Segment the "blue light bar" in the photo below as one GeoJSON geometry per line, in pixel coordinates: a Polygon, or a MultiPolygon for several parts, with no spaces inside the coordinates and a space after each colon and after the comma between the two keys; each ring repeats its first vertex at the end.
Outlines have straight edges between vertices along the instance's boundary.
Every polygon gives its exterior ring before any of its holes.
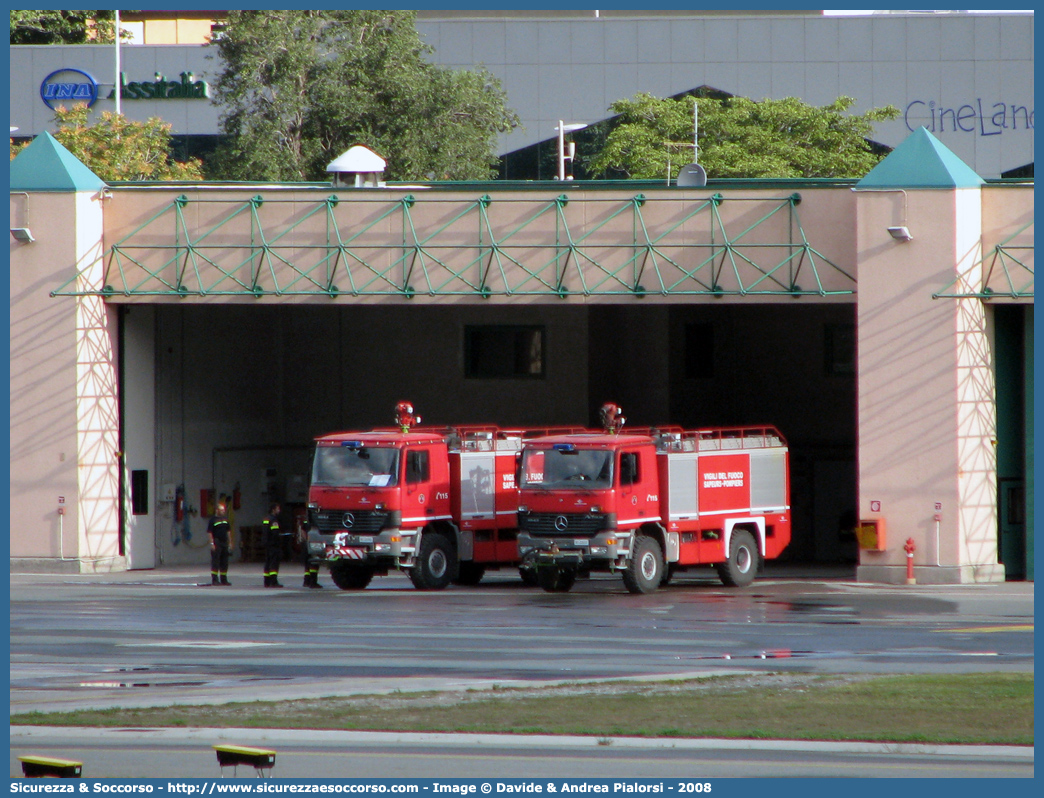
{"type": "Polygon", "coordinates": [[[352,449],[357,449],[362,448],[362,443],[359,441],[342,441],[341,444],[342,447],[346,447],[352,449]]]}
{"type": "Polygon", "coordinates": [[[575,451],[575,445],[571,443],[560,443],[553,445],[553,449],[557,451],[575,451]]]}

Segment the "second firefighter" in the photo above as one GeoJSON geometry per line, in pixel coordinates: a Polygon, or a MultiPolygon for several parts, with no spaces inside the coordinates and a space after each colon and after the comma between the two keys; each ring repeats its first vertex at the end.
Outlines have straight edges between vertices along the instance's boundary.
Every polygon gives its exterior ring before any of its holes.
{"type": "Polygon", "coordinates": [[[284,586],[278,580],[278,574],[284,542],[284,535],[281,530],[279,519],[281,508],[280,503],[274,503],[270,506],[268,514],[262,522],[265,553],[264,572],[264,587],[280,588],[284,586]]]}

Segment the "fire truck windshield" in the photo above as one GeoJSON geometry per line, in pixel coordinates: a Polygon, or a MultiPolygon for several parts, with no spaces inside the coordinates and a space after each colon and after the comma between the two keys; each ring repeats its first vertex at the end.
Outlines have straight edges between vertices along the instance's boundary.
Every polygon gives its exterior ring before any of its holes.
{"type": "Polygon", "coordinates": [[[557,490],[594,489],[605,489],[612,486],[612,451],[585,449],[529,449],[524,452],[522,470],[522,487],[557,490]]]}
{"type": "Polygon", "coordinates": [[[342,487],[386,487],[396,485],[398,476],[399,449],[389,447],[368,447],[318,446],[316,449],[312,473],[312,484],[342,487]]]}

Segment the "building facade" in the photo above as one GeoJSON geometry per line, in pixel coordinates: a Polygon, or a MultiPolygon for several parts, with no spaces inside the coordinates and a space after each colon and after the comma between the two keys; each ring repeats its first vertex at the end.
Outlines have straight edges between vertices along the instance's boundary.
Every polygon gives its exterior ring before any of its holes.
{"type": "MultiPolygon", "coordinates": [[[[819,106],[845,95],[855,98],[854,113],[890,104],[902,111],[898,119],[876,125],[875,140],[892,148],[922,125],[984,178],[998,177],[1030,168],[1034,160],[1033,14],[901,13],[835,18],[818,12],[751,12],[732,14],[692,11],[561,11],[449,12],[421,11],[417,26],[438,64],[465,69],[481,64],[498,77],[522,126],[500,137],[499,155],[552,147],[558,123],[590,124],[606,118],[612,102],[643,92],[666,98],[703,87],[753,99],[795,97],[819,106]]],[[[121,76],[116,78],[113,48],[98,46],[26,46],[11,48],[10,117],[20,136],[34,135],[52,127],[52,108],[62,93],[96,99],[93,108],[113,110],[115,83],[123,84],[123,112],[135,120],[157,115],[170,123],[189,149],[206,148],[219,129],[220,109],[209,101],[209,87],[219,70],[214,53],[201,43],[214,23],[200,18],[170,19],[171,12],[154,12],[149,19],[130,19],[138,43],[121,46],[121,76]]]]}
{"type": "Polygon", "coordinates": [[[624,183],[440,185],[334,189],[332,185],[105,185],[49,136],[41,136],[11,163],[11,567],[98,570],[205,561],[205,491],[240,496],[237,524],[257,524],[269,502],[303,503],[311,439],[330,430],[388,425],[394,403],[408,397],[430,424],[589,425],[603,401],[617,401],[635,425],[723,426],[772,423],[792,445],[793,560],[851,561],[860,580],[902,582],[910,540],[918,582],[961,583],[1033,577],[1033,278],[1033,181],[985,181],[922,128],[861,181],[720,182],[700,188],[624,183]],[[522,367],[499,368],[520,331],[539,344],[522,367]]]}

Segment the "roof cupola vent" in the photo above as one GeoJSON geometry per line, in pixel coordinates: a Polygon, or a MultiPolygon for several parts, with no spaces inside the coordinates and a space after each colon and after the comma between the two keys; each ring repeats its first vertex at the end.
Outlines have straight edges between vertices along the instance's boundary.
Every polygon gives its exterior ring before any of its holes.
{"type": "Polygon", "coordinates": [[[386,165],[386,161],[367,147],[360,145],[354,145],[327,166],[327,171],[332,174],[332,180],[334,187],[379,187],[384,185],[382,177],[386,165]]]}

